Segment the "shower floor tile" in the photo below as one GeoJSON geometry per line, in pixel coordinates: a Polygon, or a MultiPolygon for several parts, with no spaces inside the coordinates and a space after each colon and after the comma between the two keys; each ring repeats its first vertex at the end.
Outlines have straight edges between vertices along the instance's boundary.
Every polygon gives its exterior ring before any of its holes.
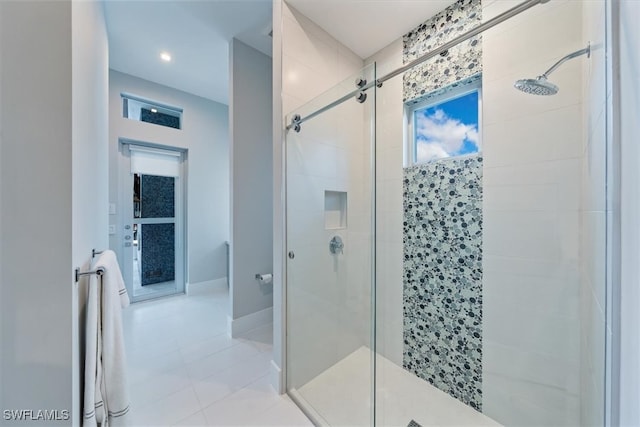
{"type": "MultiPolygon", "coordinates": [[[[422,426],[501,426],[497,422],[459,401],[405,370],[382,356],[378,355],[376,361],[376,424],[384,426],[406,426],[413,420],[422,426]]],[[[361,347],[298,389],[298,394],[331,425],[340,426],[348,426],[370,425],[371,411],[371,381],[369,376],[360,374],[364,367],[368,371],[371,364],[371,350],[365,347],[361,347]]]]}

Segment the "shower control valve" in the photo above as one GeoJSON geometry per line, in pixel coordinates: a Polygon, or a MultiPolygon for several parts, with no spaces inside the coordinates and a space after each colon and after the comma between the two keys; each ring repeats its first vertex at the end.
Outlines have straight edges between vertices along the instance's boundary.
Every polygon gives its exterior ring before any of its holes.
{"type": "Polygon", "coordinates": [[[339,236],[334,236],[331,240],[329,246],[330,252],[333,254],[339,254],[337,253],[343,254],[344,244],[342,238],[339,236]]]}

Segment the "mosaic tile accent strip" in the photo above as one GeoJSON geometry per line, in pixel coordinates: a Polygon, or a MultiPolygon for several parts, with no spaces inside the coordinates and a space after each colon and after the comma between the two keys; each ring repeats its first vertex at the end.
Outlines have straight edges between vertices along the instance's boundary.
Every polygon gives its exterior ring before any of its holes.
{"type": "Polygon", "coordinates": [[[404,251],[403,274],[404,368],[463,402],[480,411],[482,403],[482,168],[482,157],[476,155],[415,165],[404,170],[404,212],[403,235],[404,251]]]}
{"type": "MultiPolygon", "coordinates": [[[[403,77],[403,98],[405,103],[416,103],[439,95],[442,91],[478,80],[482,71],[482,36],[478,35],[450,49],[446,55],[437,56],[406,72],[403,77]]],[[[403,62],[406,64],[482,23],[482,8],[480,0],[460,0],[403,36],[403,62]]]]}

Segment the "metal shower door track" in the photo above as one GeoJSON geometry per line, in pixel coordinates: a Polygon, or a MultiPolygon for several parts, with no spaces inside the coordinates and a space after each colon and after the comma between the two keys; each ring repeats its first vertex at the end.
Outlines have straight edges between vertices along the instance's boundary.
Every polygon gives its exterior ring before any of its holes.
{"type": "Polygon", "coordinates": [[[544,4],[551,0],[527,0],[522,3],[481,24],[474,28],[444,44],[426,53],[420,57],[375,80],[349,93],[327,105],[303,117],[296,115],[292,118],[291,122],[286,128],[287,131],[346,101],[371,88],[375,85],[379,87],[386,81],[399,75],[428,60],[446,51],[462,42],[482,33],[487,30],[539,4],[544,4]]]}

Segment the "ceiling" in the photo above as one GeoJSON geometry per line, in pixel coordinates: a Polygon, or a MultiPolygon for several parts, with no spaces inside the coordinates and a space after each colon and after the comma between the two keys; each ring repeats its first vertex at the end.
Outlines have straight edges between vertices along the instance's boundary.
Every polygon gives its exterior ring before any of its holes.
{"type": "Polygon", "coordinates": [[[104,3],[109,43],[110,68],[226,104],[229,96],[229,41],[234,37],[271,56],[271,38],[268,34],[271,30],[271,0],[152,1],[128,1],[108,0],[104,3]],[[171,62],[162,62],[159,53],[167,51],[172,57],[171,62]]]}
{"type": "MultiPolygon", "coordinates": [[[[229,40],[235,38],[271,56],[271,28],[272,0],[106,0],[104,4],[109,42],[110,68],[226,104],[229,96],[229,40]],[[161,52],[168,52],[173,57],[169,63],[160,59],[161,52]]],[[[368,57],[451,4],[454,0],[286,0],[289,4],[311,19],[362,58],[368,57]]]]}
{"type": "Polygon", "coordinates": [[[454,0],[286,0],[290,5],[309,18],[363,59],[367,58],[417,26],[432,16],[454,3],[454,0]]]}

